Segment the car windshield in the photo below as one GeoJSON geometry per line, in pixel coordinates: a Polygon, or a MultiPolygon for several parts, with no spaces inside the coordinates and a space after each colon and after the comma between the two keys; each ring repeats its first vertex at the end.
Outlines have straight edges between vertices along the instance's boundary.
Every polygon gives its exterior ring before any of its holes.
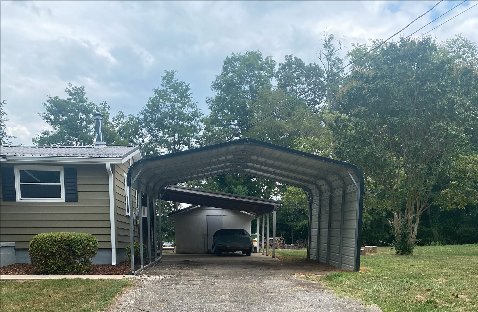
{"type": "Polygon", "coordinates": [[[234,235],[249,235],[247,231],[243,229],[223,229],[216,231],[214,234],[214,236],[234,235]]]}

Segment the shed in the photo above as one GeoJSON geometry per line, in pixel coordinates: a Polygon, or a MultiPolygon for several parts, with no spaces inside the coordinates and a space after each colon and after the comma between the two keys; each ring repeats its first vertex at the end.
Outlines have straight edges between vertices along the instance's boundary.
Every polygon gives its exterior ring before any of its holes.
{"type": "Polygon", "coordinates": [[[175,235],[176,253],[190,253],[199,254],[212,252],[212,243],[213,235],[217,230],[225,228],[234,229],[243,229],[251,234],[251,222],[255,217],[251,214],[235,210],[203,206],[191,206],[174,212],[168,215],[173,219],[175,226],[175,235]]]}
{"type": "Polygon", "coordinates": [[[212,253],[213,234],[220,229],[243,229],[251,234],[251,221],[258,216],[274,211],[281,203],[280,201],[271,200],[239,195],[216,192],[194,188],[174,186],[168,186],[165,190],[162,199],[185,203],[195,204],[169,214],[175,224],[176,253],[212,253]]]}

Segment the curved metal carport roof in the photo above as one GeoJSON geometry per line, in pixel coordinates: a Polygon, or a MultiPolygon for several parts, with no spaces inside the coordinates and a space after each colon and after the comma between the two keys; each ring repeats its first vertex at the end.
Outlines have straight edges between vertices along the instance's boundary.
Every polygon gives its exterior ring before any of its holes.
{"type": "Polygon", "coordinates": [[[228,173],[245,174],[302,188],[310,195],[308,256],[320,262],[353,271],[358,271],[360,263],[360,241],[363,200],[363,178],[359,169],[353,165],[303,152],[251,139],[241,139],[229,142],[141,160],[133,164],[129,170],[127,180],[128,186],[147,194],[152,198],[160,198],[168,185],[207,178],[228,173]]]}

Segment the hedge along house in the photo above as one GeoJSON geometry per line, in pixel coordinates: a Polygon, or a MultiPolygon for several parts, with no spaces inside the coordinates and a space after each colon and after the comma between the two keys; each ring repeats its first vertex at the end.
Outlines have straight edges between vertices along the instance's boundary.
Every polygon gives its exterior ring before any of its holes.
{"type": "MultiPolygon", "coordinates": [[[[231,194],[210,191],[192,188],[173,186],[168,186],[162,197],[163,200],[195,204],[180,210],[172,212],[168,216],[173,219],[175,226],[175,233],[176,253],[212,253],[213,234],[218,230],[223,229],[243,229],[251,234],[251,221],[261,215],[275,211],[277,206],[281,205],[280,201],[271,200],[231,194]]],[[[259,233],[258,226],[255,233],[259,233]]]]}
{"type": "MultiPolygon", "coordinates": [[[[225,143],[141,160],[132,165],[128,172],[128,187],[146,193],[150,198],[161,199],[168,185],[197,180],[224,174],[245,174],[302,188],[309,194],[309,231],[308,258],[351,271],[359,271],[360,262],[361,230],[364,186],[362,174],[358,168],[350,164],[250,139],[241,139],[225,143]]],[[[134,229],[130,227],[130,240],[134,239],[134,229]]],[[[264,213],[262,220],[269,217],[269,213],[264,213]]],[[[130,192],[129,202],[133,203],[133,199],[130,192]]]]}
{"type": "MultiPolygon", "coordinates": [[[[2,265],[13,263],[29,263],[28,247],[30,239],[36,234],[51,232],[77,232],[93,234],[99,241],[99,251],[93,261],[98,264],[115,264],[127,259],[125,251],[129,241],[129,215],[133,212],[126,206],[128,195],[125,186],[127,172],[131,165],[140,159],[139,147],[107,146],[100,141],[94,146],[67,147],[63,146],[43,147],[1,146],[0,157],[1,190],[0,197],[0,240],[2,244],[2,254],[11,260],[2,263],[2,265]],[[10,249],[14,254],[9,253],[4,249],[10,249]]],[[[136,193],[133,189],[132,196],[136,202],[136,193]]],[[[135,204],[129,207],[135,208],[135,204]]]]}

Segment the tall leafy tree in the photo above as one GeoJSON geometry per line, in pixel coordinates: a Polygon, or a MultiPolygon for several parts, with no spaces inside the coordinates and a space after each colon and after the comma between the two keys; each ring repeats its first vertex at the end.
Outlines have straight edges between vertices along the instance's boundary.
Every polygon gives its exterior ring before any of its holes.
{"type": "Polygon", "coordinates": [[[223,65],[221,72],[211,84],[211,89],[216,92],[216,96],[206,99],[211,113],[205,119],[205,129],[204,144],[212,144],[226,141],[243,136],[245,127],[252,121],[251,105],[255,100],[258,93],[261,88],[271,88],[276,62],[270,57],[263,58],[261,52],[257,51],[248,51],[243,54],[233,54],[225,59],[223,65]]]}
{"type": "Polygon", "coordinates": [[[71,146],[92,145],[94,137],[94,125],[93,114],[96,113],[96,105],[92,102],[88,101],[84,86],[78,87],[69,83],[65,91],[68,96],[65,100],[57,96],[48,96],[47,102],[43,103],[45,112],[40,114],[43,120],[51,126],[54,130],[43,130],[37,137],[33,139],[33,143],[40,146],[52,145],[56,144],[58,145],[71,146]]]}
{"type": "Polygon", "coordinates": [[[302,139],[314,136],[319,136],[323,129],[323,125],[316,112],[315,114],[304,100],[298,98],[292,94],[288,94],[281,88],[263,88],[258,91],[255,101],[250,105],[252,119],[257,121],[244,130],[244,136],[286,147],[294,147],[295,140],[302,139]]]}
{"type": "MultiPolygon", "coordinates": [[[[338,93],[335,106],[336,115],[329,125],[334,134],[335,153],[339,158],[358,165],[377,185],[377,198],[393,212],[393,220],[396,242],[406,240],[407,245],[411,245],[415,240],[421,215],[428,209],[433,202],[440,177],[448,171],[461,152],[465,152],[467,145],[466,130],[472,120],[472,115],[476,112],[477,90],[477,71],[467,66],[459,68],[453,59],[441,53],[437,44],[431,38],[415,39],[402,39],[398,42],[386,44],[361,60],[356,58],[363,55],[363,47],[358,47],[350,52],[352,60],[356,59],[355,68],[338,93]]],[[[405,253],[414,250],[405,248],[405,253]]]]}
{"type": "Polygon", "coordinates": [[[279,63],[275,76],[278,88],[284,90],[287,94],[291,94],[304,101],[308,107],[318,111],[326,95],[326,88],[325,73],[323,69],[320,65],[314,63],[306,64],[302,59],[286,54],[284,63],[279,63]]]}
{"type": "Polygon", "coordinates": [[[78,87],[69,83],[65,91],[69,97],[65,99],[55,96],[48,96],[47,101],[43,104],[45,111],[40,114],[43,120],[53,128],[53,130],[43,130],[37,137],[33,138],[33,143],[40,146],[56,145],[73,146],[92,145],[94,138],[94,123],[93,114],[100,113],[104,114],[103,123],[103,140],[110,145],[117,143],[117,136],[109,120],[109,106],[105,101],[98,105],[88,100],[84,86],[78,87]]]}
{"type": "Polygon", "coordinates": [[[130,145],[137,146],[142,144],[143,135],[141,121],[139,117],[131,114],[125,115],[123,111],[119,111],[117,115],[112,118],[112,125],[116,132],[117,136],[117,140],[124,143],[124,145],[130,145]]]}
{"type": "Polygon", "coordinates": [[[12,143],[11,139],[16,137],[7,134],[6,129],[6,122],[9,120],[6,113],[3,107],[7,104],[5,100],[0,101],[0,145],[7,145],[12,143]]]}
{"type": "Polygon", "coordinates": [[[178,80],[175,76],[177,71],[166,71],[162,78],[161,87],[153,90],[154,96],[150,97],[147,104],[141,111],[139,115],[143,131],[142,136],[142,148],[143,156],[147,157],[154,156],[166,153],[173,153],[192,148],[198,144],[199,135],[202,130],[201,118],[202,114],[198,108],[190,90],[189,84],[178,80]]]}
{"type": "Polygon", "coordinates": [[[307,193],[302,190],[302,189],[290,186],[287,186],[284,194],[282,198],[283,204],[278,208],[277,215],[277,231],[284,239],[294,245],[297,240],[308,239],[309,205],[309,199],[307,193]]]}
{"type": "Polygon", "coordinates": [[[335,105],[336,97],[342,83],[343,65],[343,59],[339,56],[339,52],[341,49],[341,41],[336,39],[333,34],[324,34],[323,44],[319,52],[318,58],[324,72],[325,94],[323,101],[327,106],[332,107],[335,105]]]}

